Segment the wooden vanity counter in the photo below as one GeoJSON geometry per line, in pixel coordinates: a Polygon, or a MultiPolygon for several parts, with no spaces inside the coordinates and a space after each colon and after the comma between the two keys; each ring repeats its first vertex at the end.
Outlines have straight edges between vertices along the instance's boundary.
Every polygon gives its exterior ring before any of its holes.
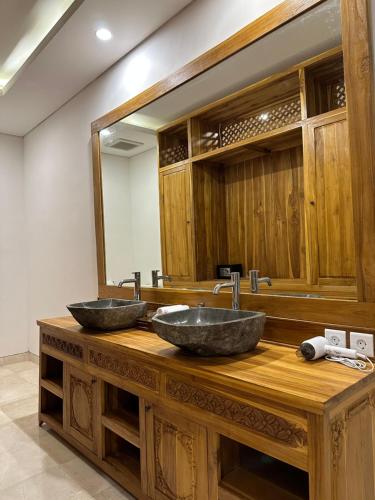
{"type": "Polygon", "coordinates": [[[306,362],[296,356],[295,349],[261,341],[255,351],[231,357],[202,358],[187,354],[151,333],[135,329],[110,333],[90,332],[82,328],[70,317],[39,321],[41,337],[40,423],[46,423],[138,498],[193,500],[220,499],[227,500],[244,499],[287,500],[308,498],[316,500],[344,499],[369,500],[375,498],[373,452],[375,421],[375,374],[365,374],[325,360],[306,362]]]}

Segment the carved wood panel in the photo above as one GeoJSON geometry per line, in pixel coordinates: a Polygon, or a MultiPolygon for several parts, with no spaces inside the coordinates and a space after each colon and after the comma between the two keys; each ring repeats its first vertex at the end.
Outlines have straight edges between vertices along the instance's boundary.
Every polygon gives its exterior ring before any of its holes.
{"type": "Polygon", "coordinates": [[[154,391],[158,391],[159,381],[159,375],[157,371],[140,364],[132,360],[121,358],[116,358],[115,356],[96,351],[89,349],[89,363],[90,363],[98,367],[116,374],[138,384],[154,391]]]}
{"type": "Polygon", "coordinates": [[[89,374],[66,364],[64,381],[65,407],[65,426],[67,431],[78,441],[91,450],[96,450],[96,426],[98,417],[97,398],[97,380],[89,374]]]}
{"type": "Polygon", "coordinates": [[[70,399],[71,403],[70,412],[70,425],[82,434],[91,439],[93,438],[93,392],[92,383],[89,384],[77,377],[71,376],[70,379],[70,399]]]}
{"type": "Polygon", "coordinates": [[[163,409],[152,407],[152,411],[148,413],[146,426],[148,434],[153,436],[152,443],[152,450],[148,449],[149,457],[149,463],[153,465],[152,477],[149,494],[153,498],[160,500],[201,500],[206,499],[208,494],[206,460],[207,453],[206,440],[206,431],[199,425],[174,414],[170,414],[163,409]]]}
{"type": "Polygon", "coordinates": [[[83,359],[83,349],[81,345],[66,341],[54,336],[44,333],[42,335],[42,344],[47,345],[57,350],[74,357],[79,359],[83,359]]]}
{"type": "Polygon", "coordinates": [[[303,447],[307,445],[307,434],[306,430],[280,416],[275,415],[267,411],[242,403],[212,392],[208,390],[193,386],[181,381],[170,378],[168,378],[166,389],[167,396],[173,399],[209,412],[224,418],[232,423],[238,424],[248,429],[259,433],[294,448],[303,447]]]}
{"type": "Polygon", "coordinates": [[[373,479],[373,473],[375,464],[373,451],[375,443],[375,427],[374,392],[363,399],[358,400],[335,417],[330,423],[331,442],[332,490],[333,500],[348,500],[352,498],[363,500],[375,498],[375,485],[373,479]],[[354,474],[347,473],[354,470],[358,471],[354,474]]]}

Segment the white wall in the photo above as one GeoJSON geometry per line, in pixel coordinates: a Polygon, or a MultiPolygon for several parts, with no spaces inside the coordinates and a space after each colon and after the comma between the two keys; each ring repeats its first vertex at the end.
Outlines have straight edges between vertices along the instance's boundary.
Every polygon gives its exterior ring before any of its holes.
{"type": "Polygon", "coordinates": [[[35,324],[36,318],[68,314],[64,306],[71,302],[93,298],[97,295],[96,257],[90,143],[90,123],[94,120],[166,76],[220,42],[280,2],[280,0],[196,0],[178,15],[118,63],[25,137],[25,194],[28,231],[27,247],[30,255],[29,278],[30,285],[29,344],[32,352],[38,352],[38,332],[35,324]]]}
{"type": "Polygon", "coordinates": [[[28,290],[26,256],[25,215],[23,181],[23,139],[12,136],[0,134],[0,274],[0,357],[28,351],[27,321],[28,307],[28,290]]]}

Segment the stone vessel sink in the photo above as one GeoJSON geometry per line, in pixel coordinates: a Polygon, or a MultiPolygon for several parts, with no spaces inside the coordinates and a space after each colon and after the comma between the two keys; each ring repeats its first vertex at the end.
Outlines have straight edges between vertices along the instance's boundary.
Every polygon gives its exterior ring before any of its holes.
{"type": "Polygon", "coordinates": [[[179,347],[190,351],[202,356],[219,356],[243,353],[254,349],[263,335],[265,320],[265,314],[260,312],[244,311],[237,311],[229,309],[201,307],[155,316],[152,321],[154,330],[161,338],[179,347]]]}
{"type": "Polygon", "coordinates": [[[67,306],[73,317],[83,326],[91,329],[100,330],[114,330],[128,328],[134,326],[138,318],[142,317],[146,313],[147,307],[147,303],[143,301],[115,299],[103,299],[99,300],[72,304],[67,306]]]}

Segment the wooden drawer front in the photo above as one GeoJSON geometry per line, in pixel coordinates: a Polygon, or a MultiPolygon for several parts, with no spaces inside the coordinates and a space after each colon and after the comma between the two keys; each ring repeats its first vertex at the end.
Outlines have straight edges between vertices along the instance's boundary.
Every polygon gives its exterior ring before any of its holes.
{"type": "Polygon", "coordinates": [[[159,388],[159,375],[158,371],[150,368],[136,361],[124,357],[116,356],[111,353],[100,352],[93,349],[89,349],[89,364],[105,370],[122,377],[136,384],[153,391],[158,392],[159,388]]]}
{"type": "Polygon", "coordinates": [[[96,451],[98,413],[97,400],[97,382],[96,378],[72,366],[66,365],[64,388],[65,396],[65,430],[78,441],[92,451],[96,451]]]}
{"type": "Polygon", "coordinates": [[[274,456],[303,469],[307,470],[307,422],[305,417],[292,414],[285,411],[267,407],[265,405],[251,404],[235,399],[206,387],[196,386],[187,381],[167,376],[165,389],[167,398],[171,399],[199,410],[207,412],[207,425],[213,424],[213,428],[221,423],[216,417],[226,422],[223,433],[225,435],[225,426],[228,430],[230,425],[234,425],[230,429],[231,433],[238,431],[238,435],[241,435],[246,442],[255,448],[274,456]]]}
{"type": "Polygon", "coordinates": [[[43,346],[48,346],[48,347],[79,360],[83,360],[84,354],[84,350],[82,345],[58,338],[58,337],[42,331],[41,334],[41,345],[43,351],[43,346]]]}

